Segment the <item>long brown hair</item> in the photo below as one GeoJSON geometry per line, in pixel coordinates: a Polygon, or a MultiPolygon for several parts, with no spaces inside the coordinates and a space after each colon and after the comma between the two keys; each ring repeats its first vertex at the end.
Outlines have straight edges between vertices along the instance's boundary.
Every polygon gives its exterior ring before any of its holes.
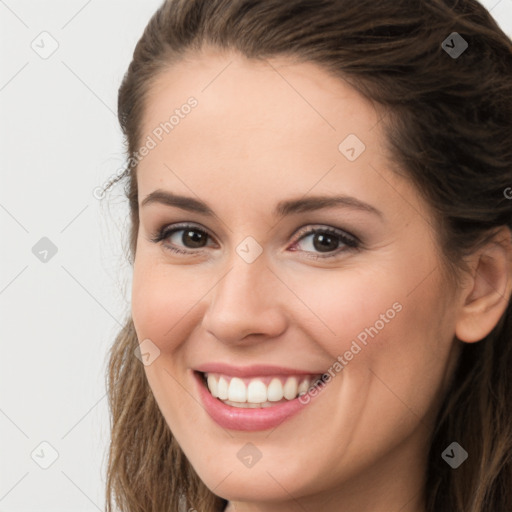
{"type": "MultiPolygon", "coordinates": [[[[512,144],[512,43],[484,7],[474,0],[166,0],[152,16],[134,50],[133,59],[119,89],[118,114],[129,158],[125,176],[131,219],[129,259],[133,264],[139,223],[135,153],[141,145],[142,117],[154,78],[187,51],[197,51],[204,45],[236,51],[253,60],[287,55],[299,61],[316,63],[354,86],[384,112],[381,123],[397,169],[401,169],[434,208],[444,268],[457,284],[463,266],[462,257],[481,245],[501,226],[512,228],[512,144]],[[449,55],[442,43],[455,31],[469,44],[460,56],[449,55]]],[[[427,512],[504,512],[512,508],[512,307],[508,296],[506,312],[484,341],[464,345],[450,388],[443,401],[432,437],[427,473],[427,512]],[[455,440],[471,455],[467,462],[454,471],[441,459],[441,452],[455,440]]],[[[171,512],[193,509],[204,512],[221,511],[227,502],[215,495],[201,482],[174,438],[157,405],[139,360],[132,354],[138,343],[132,320],[128,318],[111,349],[107,379],[111,417],[111,437],[107,473],[107,512],[113,511],[113,498],[123,512],[171,512]]]]}

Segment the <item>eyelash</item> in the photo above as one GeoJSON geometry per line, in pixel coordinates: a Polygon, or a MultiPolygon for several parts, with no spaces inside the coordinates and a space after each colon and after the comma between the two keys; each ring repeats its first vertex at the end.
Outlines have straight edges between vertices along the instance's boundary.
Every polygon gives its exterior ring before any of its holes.
{"type": "MultiPolygon", "coordinates": [[[[354,236],[337,229],[328,227],[324,228],[300,229],[296,239],[293,244],[300,242],[305,237],[319,233],[331,235],[339,239],[339,241],[345,245],[345,248],[339,248],[325,256],[313,255],[307,256],[313,259],[324,259],[333,258],[343,252],[354,251],[360,249],[360,241],[354,236]]],[[[191,224],[180,224],[173,227],[167,226],[163,227],[149,240],[154,243],[161,243],[166,239],[176,232],[188,230],[198,232],[212,238],[208,232],[191,224]]],[[[168,250],[175,253],[188,255],[196,253],[204,248],[195,250],[191,249],[186,251],[166,244],[161,244],[168,250]]]]}

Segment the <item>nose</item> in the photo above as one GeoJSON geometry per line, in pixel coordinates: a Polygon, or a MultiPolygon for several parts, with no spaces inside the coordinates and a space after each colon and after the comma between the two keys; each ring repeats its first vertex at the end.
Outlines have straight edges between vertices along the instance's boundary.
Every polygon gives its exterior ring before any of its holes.
{"type": "Polygon", "coordinates": [[[205,330],[222,342],[234,344],[241,341],[247,342],[246,338],[254,336],[260,341],[267,338],[273,338],[279,336],[286,329],[286,316],[283,304],[286,300],[285,287],[268,266],[263,255],[258,258],[252,263],[248,263],[235,254],[231,260],[229,269],[208,294],[209,302],[202,321],[205,330]]]}

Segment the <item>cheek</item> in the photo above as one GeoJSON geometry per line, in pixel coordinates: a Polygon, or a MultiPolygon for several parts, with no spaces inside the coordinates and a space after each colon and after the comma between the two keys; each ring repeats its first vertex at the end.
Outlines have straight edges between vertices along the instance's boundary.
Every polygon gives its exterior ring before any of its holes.
{"type": "MultiPolygon", "coordinates": [[[[411,287],[404,287],[404,282],[398,280],[387,289],[373,288],[374,294],[368,294],[359,315],[354,311],[356,329],[347,328],[347,343],[354,343],[362,349],[350,350],[343,354],[351,358],[346,367],[345,377],[358,391],[367,391],[366,415],[379,418],[381,432],[390,434],[399,428],[404,435],[417,424],[419,418],[429,415],[425,422],[431,421],[430,414],[440,395],[453,334],[450,329],[450,311],[445,311],[439,299],[442,283],[433,274],[411,293],[411,287]],[[356,355],[351,355],[352,351],[357,351],[356,355]]],[[[371,435],[371,427],[367,435],[371,435]]]]}
{"type": "Polygon", "coordinates": [[[445,314],[439,301],[440,285],[434,274],[424,280],[416,289],[417,275],[406,275],[397,268],[382,269],[375,265],[370,273],[348,268],[340,272],[317,274],[312,282],[307,279],[295,280],[290,286],[302,301],[297,301],[295,318],[301,317],[301,329],[307,330],[311,339],[322,345],[322,349],[331,356],[332,372],[338,374],[341,370],[339,365],[334,366],[336,361],[346,368],[352,379],[367,382],[369,368],[382,375],[391,383],[408,385],[421,379],[422,385],[437,385],[432,381],[443,377],[439,373],[443,367],[437,363],[443,359],[449,346],[450,335],[443,320],[445,314]]]}
{"type": "Polygon", "coordinates": [[[188,272],[173,269],[168,266],[155,262],[155,258],[144,257],[144,254],[139,254],[134,264],[131,302],[132,306],[132,317],[139,340],[149,338],[164,352],[172,349],[179,338],[176,333],[185,326],[183,321],[206,290],[202,291],[188,279],[188,272]]]}
{"type": "MultiPolygon", "coordinates": [[[[188,384],[181,370],[186,367],[177,348],[190,336],[190,320],[194,312],[194,306],[207,290],[198,290],[186,275],[188,271],[173,270],[169,265],[158,263],[155,257],[141,250],[138,254],[134,263],[132,287],[132,317],[139,342],[148,339],[161,351],[151,364],[144,367],[145,374],[156,401],[167,422],[180,436],[184,435],[179,428],[180,411],[190,410],[190,395],[187,389],[188,384]]],[[[193,402],[192,409],[197,405],[193,402]]]]}
{"type": "Polygon", "coordinates": [[[402,315],[404,296],[397,291],[396,283],[382,275],[378,276],[375,272],[359,272],[355,269],[348,268],[341,271],[332,272],[326,271],[321,274],[317,271],[313,279],[302,278],[290,283],[290,287],[300,300],[294,298],[296,318],[300,316],[301,328],[307,328],[312,339],[322,343],[328,352],[335,358],[350,349],[354,340],[362,349],[371,342],[375,344],[379,343],[383,333],[390,331],[390,325],[399,322],[398,318],[402,315]]]}
{"type": "Polygon", "coordinates": [[[166,310],[170,310],[162,299],[165,299],[164,293],[164,287],[154,279],[154,274],[145,271],[139,259],[134,266],[131,301],[132,307],[132,316],[134,324],[139,340],[147,338],[153,339],[157,333],[163,333],[167,317],[161,313],[166,310]]]}

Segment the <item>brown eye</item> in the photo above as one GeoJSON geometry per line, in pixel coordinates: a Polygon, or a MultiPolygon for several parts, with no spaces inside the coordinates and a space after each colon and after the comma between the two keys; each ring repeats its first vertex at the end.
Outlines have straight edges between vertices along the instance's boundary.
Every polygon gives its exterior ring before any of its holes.
{"type": "Polygon", "coordinates": [[[181,231],[184,233],[178,239],[186,246],[190,248],[200,248],[204,246],[206,242],[208,235],[204,232],[197,229],[180,229],[171,231],[166,237],[178,233],[181,231]]]}
{"type": "Polygon", "coordinates": [[[310,253],[308,257],[317,258],[326,258],[333,257],[343,252],[359,249],[359,241],[354,237],[340,230],[327,227],[325,228],[318,228],[300,231],[298,240],[294,244],[292,250],[297,250],[296,247],[309,237],[311,241],[308,243],[304,243],[302,251],[310,253]],[[327,254],[325,256],[314,254],[315,252],[327,254]]]}
{"type": "Polygon", "coordinates": [[[177,253],[186,254],[193,254],[195,250],[204,248],[207,244],[207,241],[210,236],[207,232],[192,225],[180,225],[182,226],[164,227],[151,241],[155,243],[163,243],[165,248],[177,253]]]}

